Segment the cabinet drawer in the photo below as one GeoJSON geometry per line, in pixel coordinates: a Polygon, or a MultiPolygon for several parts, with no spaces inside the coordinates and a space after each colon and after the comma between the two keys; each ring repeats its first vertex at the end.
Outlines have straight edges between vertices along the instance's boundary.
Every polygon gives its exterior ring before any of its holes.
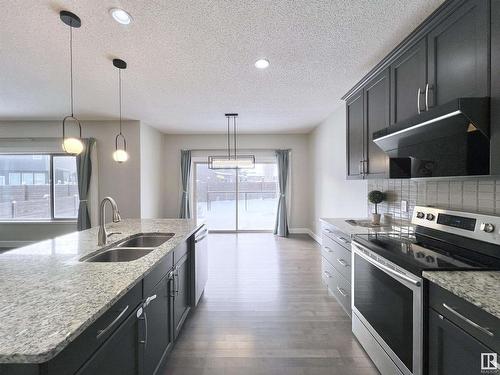
{"type": "Polygon", "coordinates": [[[144,279],[144,285],[143,296],[149,296],[152,292],[155,287],[163,278],[166,275],[172,270],[173,266],[173,260],[174,256],[172,251],[164,257],[144,279]]]}
{"type": "Polygon", "coordinates": [[[176,265],[183,257],[189,250],[189,245],[192,241],[190,240],[193,238],[189,238],[189,239],[181,243],[175,248],[173,252],[174,254],[174,265],[176,265]]]}
{"type": "Polygon", "coordinates": [[[337,300],[342,306],[349,316],[351,316],[351,286],[350,282],[343,277],[340,273],[336,272],[334,275],[334,288],[331,290],[335,296],[337,300]]]}
{"type": "Polygon", "coordinates": [[[350,236],[331,227],[323,226],[322,233],[324,238],[325,236],[334,241],[340,245],[348,249],[350,249],[351,243],[350,236]]]}
{"type": "Polygon", "coordinates": [[[351,279],[351,251],[346,249],[343,247],[339,247],[338,252],[335,252],[336,261],[333,264],[336,269],[348,280],[350,281],[351,279]]]}
{"type": "Polygon", "coordinates": [[[338,271],[335,270],[335,269],[331,264],[326,258],[322,257],[322,277],[323,281],[325,284],[329,289],[333,289],[334,287],[334,276],[338,271]]]}
{"type": "Polygon", "coordinates": [[[342,273],[345,278],[350,279],[351,275],[351,252],[347,249],[331,239],[327,236],[323,236],[322,255],[325,258],[341,273],[342,273]]]}
{"type": "Polygon", "coordinates": [[[483,310],[455,295],[440,287],[430,282],[429,295],[430,306],[439,313],[484,344],[490,347],[500,353],[500,319],[499,319],[483,310]]]}
{"type": "Polygon", "coordinates": [[[83,332],[66,348],[52,360],[47,363],[48,374],[65,374],[74,373],[116,330],[134,311],[142,299],[142,282],[139,282],[119,300],[111,307],[95,322],[83,332]]]}
{"type": "Polygon", "coordinates": [[[324,282],[330,291],[336,298],[339,303],[348,314],[351,317],[351,289],[350,282],[343,277],[338,270],[336,270],[334,266],[332,266],[328,260],[322,257],[322,277],[324,282]]]}

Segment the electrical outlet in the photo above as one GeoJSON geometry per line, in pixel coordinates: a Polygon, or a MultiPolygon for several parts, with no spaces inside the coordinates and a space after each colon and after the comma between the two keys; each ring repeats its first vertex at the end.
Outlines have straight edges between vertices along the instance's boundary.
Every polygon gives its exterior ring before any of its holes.
{"type": "Polygon", "coordinates": [[[406,213],[408,212],[408,201],[406,200],[401,200],[401,212],[406,213]]]}

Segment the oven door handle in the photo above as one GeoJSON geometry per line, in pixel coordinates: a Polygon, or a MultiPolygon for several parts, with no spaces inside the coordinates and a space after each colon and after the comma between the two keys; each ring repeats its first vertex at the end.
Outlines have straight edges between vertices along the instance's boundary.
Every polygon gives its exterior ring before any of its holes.
{"type": "MultiPolygon", "coordinates": [[[[422,286],[421,285],[421,282],[413,279],[385,265],[358,251],[358,252],[355,253],[360,256],[367,261],[372,264],[389,274],[408,282],[418,287],[422,286]]],[[[357,246],[362,247],[362,246],[356,243],[354,246],[359,247],[357,246]]]]}

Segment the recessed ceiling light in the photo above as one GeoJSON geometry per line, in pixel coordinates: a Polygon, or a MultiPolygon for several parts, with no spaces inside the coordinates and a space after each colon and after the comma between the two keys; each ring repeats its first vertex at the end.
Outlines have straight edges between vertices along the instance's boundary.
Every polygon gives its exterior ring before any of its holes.
{"type": "Polygon", "coordinates": [[[114,20],[121,24],[127,25],[131,23],[132,19],[131,15],[124,10],[119,8],[111,8],[109,11],[114,20]]]}
{"type": "Polygon", "coordinates": [[[264,69],[268,68],[270,64],[268,60],[266,59],[260,59],[256,61],[254,65],[255,65],[256,68],[260,69],[264,69]]]}

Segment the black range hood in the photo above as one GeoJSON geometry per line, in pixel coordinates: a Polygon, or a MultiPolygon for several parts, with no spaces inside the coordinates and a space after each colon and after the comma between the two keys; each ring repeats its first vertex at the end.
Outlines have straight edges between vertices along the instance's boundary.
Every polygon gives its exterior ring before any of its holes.
{"type": "Polygon", "coordinates": [[[489,141],[490,131],[489,98],[459,98],[439,106],[374,133],[373,141],[390,156],[389,178],[433,177],[454,176],[489,175],[489,141]]]}

